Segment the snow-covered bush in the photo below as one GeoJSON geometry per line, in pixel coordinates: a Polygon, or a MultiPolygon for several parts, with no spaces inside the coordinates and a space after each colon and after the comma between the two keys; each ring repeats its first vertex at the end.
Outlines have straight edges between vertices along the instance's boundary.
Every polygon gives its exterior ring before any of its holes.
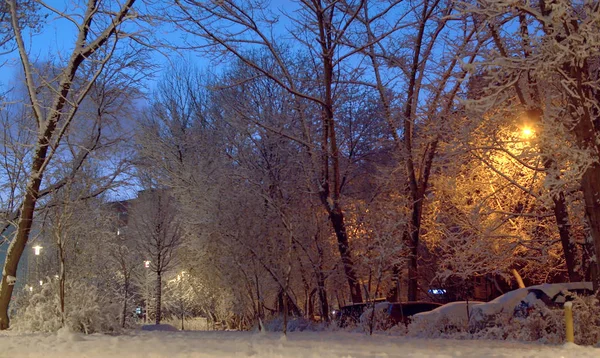
{"type": "MultiPolygon", "coordinates": [[[[64,321],[66,327],[73,331],[86,333],[105,332],[114,332],[120,329],[119,319],[120,305],[99,295],[96,288],[82,282],[72,281],[67,281],[65,285],[65,314],[64,321]]],[[[14,314],[11,326],[13,330],[32,332],[55,332],[62,328],[59,295],[59,283],[56,279],[32,291],[26,290],[22,292],[16,300],[14,314]]]]}
{"type": "Polygon", "coordinates": [[[565,338],[564,327],[564,315],[562,310],[553,310],[540,302],[531,303],[529,314],[525,317],[520,317],[505,313],[499,314],[494,321],[494,325],[482,329],[474,333],[475,338],[492,339],[503,339],[523,341],[537,341],[554,344],[563,343],[565,338]]]}
{"type": "Polygon", "coordinates": [[[600,341],[600,303],[596,296],[588,296],[575,299],[573,302],[574,324],[575,336],[575,343],[585,345],[597,345],[600,341]]]}
{"type": "MultiPolygon", "coordinates": [[[[436,321],[415,319],[409,327],[408,335],[430,338],[450,338],[459,339],[464,338],[527,341],[534,341],[553,344],[561,344],[565,342],[565,331],[564,310],[559,307],[549,307],[540,300],[533,300],[528,303],[527,315],[520,317],[512,312],[502,312],[495,315],[485,327],[477,330],[467,329],[465,325],[453,326],[447,317],[441,317],[436,321]]],[[[583,345],[594,345],[600,342],[600,305],[596,297],[592,296],[575,297],[573,304],[573,308],[575,339],[575,343],[583,345]]]]}
{"type": "Polygon", "coordinates": [[[392,325],[388,312],[389,304],[388,302],[380,302],[375,305],[375,312],[373,317],[373,308],[368,308],[364,311],[360,317],[359,322],[359,326],[363,331],[367,332],[371,332],[371,323],[373,327],[373,331],[388,330],[392,325]]]}
{"type": "MultiPolygon", "coordinates": [[[[551,308],[538,299],[530,304],[529,314],[525,317],[520,317],[504,314],[498,316],[495,326],[486,328],[474,333],[475,338],[504,339],[524,341],[534,341],[557,344],[565,343],[565,322],[563,309],[555,307],[551,308]]],[[[597,298],[593,296],[575,297],[573,304],[573,312],[575,336],[575,343],[585,345],[596,345],[600,340],[600,309],[597,298]]]]}

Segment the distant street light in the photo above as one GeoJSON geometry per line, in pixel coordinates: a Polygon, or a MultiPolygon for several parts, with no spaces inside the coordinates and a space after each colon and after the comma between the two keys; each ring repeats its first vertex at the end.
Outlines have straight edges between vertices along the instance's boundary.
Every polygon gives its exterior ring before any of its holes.
{"type": "MultiPolygon", "coordinates": [[[[149,277],[148,275],[148,271],[146,271],[145,289],[145,293],[143,294],[147,297],[144,299],[145,311],[144,318],[144,322],[148,321],[147,320],[148,310],[148,302],[150,298],[149,296],[150,296],[148,285],[148,281],[149,277]]],[[[151,261],[149,260],[144,260],[144,267],[146,268],[150,268],[150,265],[151,261]]]]}
{"type": "MultiPolygon", "coordinates": [[[[39,258],[41,251],[41,250],[43,247],[39,245],[37,245],[33,247],[35,256],[36,256],[35,262],[36,268],[36,279],[39,280],[40,278],[39,265],[39,258]]],[[[42,281],[40,280],[40,285],[42,285],[42,281]]]]}

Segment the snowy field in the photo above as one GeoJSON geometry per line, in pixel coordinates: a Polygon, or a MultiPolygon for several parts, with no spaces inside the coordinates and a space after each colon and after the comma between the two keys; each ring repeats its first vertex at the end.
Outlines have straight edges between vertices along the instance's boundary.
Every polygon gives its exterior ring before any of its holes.
{"type": "Polygon", "coordinates": [[[371,337],[360,334],[333,332],[291,332],[286,339],[276,333],[261,334],[246,332],[197,332],[140,332],[119,336],[67,334],[32,334],[0,333],[0,357],[5,358],[35,357],[49,358],[58,357],[65,358],[126,357],[163,357],[167,358],[186,357],[303,357],[439,357],[509,357],[513,358],[526,357],[600,357],[600,348],[572,346],[554,346],[498,341],[472,341],[416,339],[379,335],[371,337]]]}

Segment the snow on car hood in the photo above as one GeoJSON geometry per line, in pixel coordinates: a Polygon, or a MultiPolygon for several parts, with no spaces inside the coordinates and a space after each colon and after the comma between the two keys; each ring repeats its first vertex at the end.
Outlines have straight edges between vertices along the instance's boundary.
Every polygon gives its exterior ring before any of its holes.
{"type": "Polygon", "coordinates": [[[466,315],[467,306],[470,309],[475,306],[484,303],[480,301],[458,301],[454,302],[448,303],[431,311],[419,313],[412,317],[419,317],[436,316],[443,315],[448,317],[462,315],[466,315]]]}
{"type": "Polygon", "coordinates": [[[542,284],[519,289],[506,293],[487,303],[481,304],[473,308],[473,313],[477,315],[488,316],[497,314],[503,312],[508,312],[512,313],[515,307],[523,300],[524,300],[532,289],[540,290],[550,297],[554,297],[563,290],[593,289],[592,282],[575,282],[573,283],[542,284]]]}

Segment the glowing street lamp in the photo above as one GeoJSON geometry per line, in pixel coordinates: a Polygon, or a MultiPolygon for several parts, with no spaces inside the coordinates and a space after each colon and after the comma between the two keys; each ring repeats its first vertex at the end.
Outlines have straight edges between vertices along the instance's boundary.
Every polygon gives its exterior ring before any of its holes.
{"type": "Polygon", "coordinates": [[[522,131],[522,136],[526,139],[527,139],[533,136],[534,132],[532,128],[528,127],[523,127],[521,133],[522,131]]]}
{"type": "MultiPolygon", "coordinates": [[[[39,280],[40,278],[39,267],[39,258],[41,251],[41,250],[43,247],[39,245],[33,246],[34,254],[36,257],[35,261],[36,271],[36,279],[39,280]]],[[[40,285],[42,285],[42,281],[40,280],[40,285]]]]}

